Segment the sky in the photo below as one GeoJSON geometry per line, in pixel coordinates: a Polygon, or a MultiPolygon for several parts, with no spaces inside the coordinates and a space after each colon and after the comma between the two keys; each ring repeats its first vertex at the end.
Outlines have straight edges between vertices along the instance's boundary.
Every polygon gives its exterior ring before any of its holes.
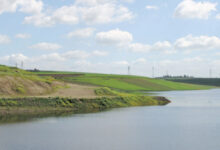
{"type": "Polygon", "coordinates": [[[156,1],[150,0],[66,0],[0,0],[0,64],[22,67],[22,62],[24,69],[56,70],[65,71],[106,73],[115,74],[127,74],[128,65],[131,68],[130,73],[134,75],[153,76],[152,68],[154,68],[154,76],[173,75],[183,75],[185,74],[198,77],[210,77],[210,69],[212,77],[220,77],[220,7],[217,0],[158,0],[156,1]]]}

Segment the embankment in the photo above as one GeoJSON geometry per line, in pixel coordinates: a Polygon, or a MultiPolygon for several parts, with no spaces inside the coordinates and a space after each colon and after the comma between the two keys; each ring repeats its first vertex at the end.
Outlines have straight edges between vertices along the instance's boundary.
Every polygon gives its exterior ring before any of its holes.
{"type": "Polygon", "coordinates": [[[163,97],[138,96],[132,95],[134,96],[122,96],[106,97],[102,97],[90,99],[86,99],[82,98],[81,99],[67,98],[58,98],[60,97],[52,98],[7,98],[0,99],[0,122],[10,122],[12,117],[14,121],[18,121],[24,119],[43,116],[54,116],[65,113],[81,113],[96,112],[105,110],[113,108],[123,107],[138,106],[146,106],[165,105],[171,102],[163,97]]]}

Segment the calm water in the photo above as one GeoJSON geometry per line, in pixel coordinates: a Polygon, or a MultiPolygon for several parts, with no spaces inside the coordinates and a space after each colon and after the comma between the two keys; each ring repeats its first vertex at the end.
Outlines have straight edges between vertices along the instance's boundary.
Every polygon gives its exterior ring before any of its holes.
{"type": "Polygon", "coordinates": [[[105,112],[89,114],[77,115],[65,118],[48,118],[30,122],[4,125],[0,125],[0,150],[220,150],[220,90],[209,90],[207,91],[193,91],[171,92],[163,92],[159,94],[172,100],[172,104],[162,107],[140,107],[117,109],[105,112]]]}

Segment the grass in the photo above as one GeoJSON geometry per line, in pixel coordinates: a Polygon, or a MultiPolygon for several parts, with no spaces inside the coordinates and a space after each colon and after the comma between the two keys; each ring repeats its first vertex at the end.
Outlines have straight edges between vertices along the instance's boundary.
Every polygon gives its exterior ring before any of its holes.
{"type": "Polygon", "coordinates": [[[186,83],[195,84],[201,85],[216,86],[220,86],[220,78],[168,78],[165,80],[176,82],[186,83]]]}
{"type": "Polygon", "coordinates": [[[101,111],[113,108],[123,107],[138,106],[146,106],[165,105],[171,102],[170,101],[162,97],[142,96],[124,93],[120,93],[115,91],[113,91],[107,88],[101,88],[96,90],[97,94],[104,96],[91,99],[79,98],[81,99],[67,98],[62,98],[58,97],[54,98],[53,97],[49,98],[6,98],[0,99],[0,123],[19,121],[22,119],[26,118],[32,119],[33,117],[46,116],[55,116],[58,114],[67,113],[71,114],[76,113],[84,113],[101,111]]]}
{"type": "MultiPolygon", "coordinates": [[[[15,119],[24,118],[20,116],[26,116],[31,118],[38,116],[52,116],[57,114],[62,114],[62,112],[74,113],[89,112],[99,111],[114,108],[120,107],[141,106],[146,106],[165,105],[171,102],[163,97],[159,97],[145,96],[137,92],[140,91],[155,91],[178,90],[191,90],[208,89],[213,87],[207,86],[180,83],[157,79],[153,79],[145,77],[136,76],[118,75],[97,74],[81,73],[59,72],[37,72],[33,73],[29,72],[19,69],[11,67],[4,66],[0,66],[0,76],[10,76],[19,77],[36,81],[40,81],[45,82],[49,84],[57,78],[57,79],[72,83],[77,83],[89,85],[96,85],[101,87],[96,89],[95,90],[95,94],[100,97],[87,99],[83,98],[78,99],[74,98],[63,98],[59,97],[39,98],[35,97],[17,98],[4,98],[0,99],[0,123],[2,118],[7,120],[7,116],[12,117],[14,121],[15,119]]],[[[19,93],[26,93],[25,87],[21,85],[16,85],[15,90],[19,93]]]]}
{"type": "MultiPolygon", "coordinates": [[[[91,85],[95,85],[104,87],[108,87],[114,89],[126,91],[130,92],[133,91],[160,91],[179,90],[194,90],[209,89],[214,87],[209,86],[197,85],[193,84],[181,83],[174,82],[160,79],[155,79],[144,77],[138,76],[118,75],[98,74],[81,73],[79,74],[75,73],[71,73],[55,72],[52,73],[52,75],[50,71],[50,76],[52,76],[56,78],[56,75],[61,75],[63,74],[63,77],[59,76],[59,79],[61,79],[67,82],[84,84],[91,85]]],[[[41,72],[37,74],[48,74],[48,72],[41,72]]]]}
{"type": "Polygon", "coordinates": [[[0,76],[8,76],[19,77],[24,79],[28,79],[34,81],[36,81],[45,82],[49,84],[53,82],[54,80],[54,78],[49,76],[41,77],[40,77],[33,73],[14,67],[11,67],[3,65],[0,65],[0,76]]]}

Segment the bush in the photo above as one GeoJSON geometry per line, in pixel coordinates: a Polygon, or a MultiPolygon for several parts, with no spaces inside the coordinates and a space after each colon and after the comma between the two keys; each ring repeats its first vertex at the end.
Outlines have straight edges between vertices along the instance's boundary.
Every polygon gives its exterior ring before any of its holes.
{"type": "Polygon", "coordinates": [[[117,92],[110,89],[111,88],[104,87],[102,88],[95,89],[95,91],[96,95],[103,96],[116,96],[119,94],[117,92]]]}

